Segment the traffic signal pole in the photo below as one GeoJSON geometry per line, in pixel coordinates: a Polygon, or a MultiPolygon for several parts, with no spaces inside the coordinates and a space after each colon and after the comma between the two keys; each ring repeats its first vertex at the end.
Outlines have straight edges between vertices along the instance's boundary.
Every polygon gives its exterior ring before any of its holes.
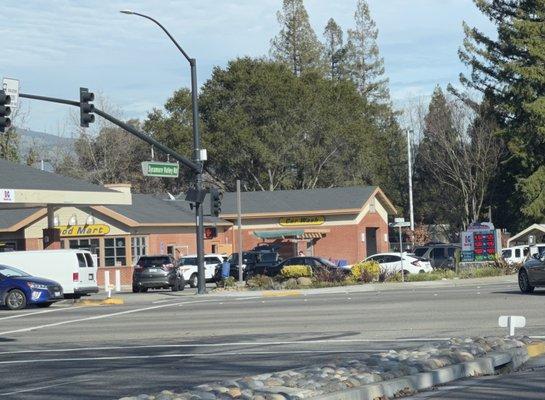
{"type": "MultiPolygon", "coordinates": [[[[194,161],[187,158],[159,142],[149,135],[103,111],[91,105],[92,109],[89,111],[107,120],[133,135],[153,146],[176,160],[192,170],[196,175],[196,189],[198,193],[203,193],[203,164],[200,158],[201,151],[200,146],[200,137],[198,127],[198,109],[196,105],[196,74],[193,70],[197,64],[192,62],[192,89],[194,98],[193,113],[194,122],[193,126],[195,155],[194,153],[194,161]]],[[[204,221],[202,200],[198,199],[195,201],[196,219],[196,235],[198,270],[198,289],[197,294],[206,294],[204,262],[204,221]]],[[[25,98],[69,105],[81,108],[81,102],[36,95],[20,93],[20,97],[25,98]]]]}

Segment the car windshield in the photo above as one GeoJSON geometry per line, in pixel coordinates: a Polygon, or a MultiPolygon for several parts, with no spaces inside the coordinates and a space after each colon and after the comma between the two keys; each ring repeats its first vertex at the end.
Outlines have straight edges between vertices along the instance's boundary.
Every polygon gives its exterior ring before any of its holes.
{"type": "Polygon", "coordinates": [[[419,257],[422,257],[426,252],[427,248],[417,248],[416,250],[415,248],[414,254],[419,257]]]}
{"type": "Polygon", "coordinates": [[[167,257],[144,257],[140,258],[137,264],[142,267],[147,268],[145,267],[159,266],[170,263],[170,259],[167,257]]]}
{"type": "Polygon", "coordinates": [[[263,253],[261,256],[261,261],[264,262],[269,262],[273,261],[273,262],[277,260],[277,253],[270,252],[272,253],[263,253]]]}
{"type": "Polygon", "coordinates": [[[328,260],[323,258],[319,258],[320,262],[321,262],[325,265],[332,267],[336,267],[338,266],[332,263],[332,262],[328,260]]]}
{"type": "Polygon", "coordinates": [[[180,261],[180,265],[197,265],[197,258],[195,257],[183,257],[180,261]]]}
{"type": "Polygon", "coordinates": [[[0,274],[6,277],[29,277],[30,275],[21,270],[20,270],[16,268],[2,265],[0,265],[0,274]]]}

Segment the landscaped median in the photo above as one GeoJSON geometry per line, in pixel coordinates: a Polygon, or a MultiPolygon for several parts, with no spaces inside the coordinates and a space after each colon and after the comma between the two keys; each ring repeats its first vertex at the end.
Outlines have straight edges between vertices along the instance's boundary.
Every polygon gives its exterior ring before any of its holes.
{"type": "Polygon", "coordinates": [[[312,399],[319,400],[345,400],[384,399],[404,396],[461,378],[489,375],[499,372],[517,369],[531,358],[545,354],[545,344],[526,337],[507,338],[489,337],[487,338],[457,338],[442,342],[427,344],[414,349],[372,354],[363,354],[326,364],[247,377],[223,382],[200,385],[192,389],[178,393],[166,390],[156,395],[141,395],[122,398],[126,400],[217,400],[221,399],[262,400],[312,399]]]}
{"type": "MultiPolygon", "coordinates": [[[[289,292],[298,291],[302,289],[311,289],[337,287],[377,285],[385,283],[416,282],[442,281],[487,278],[516,275],[519,265],[510,265],[500,260],[492,262],[482,263],[478,265],[466,265],[455,271],[446,269],[438,269],[431,272],[408,274],[402,279],[401,273],[389,273],[381,269],[380,265],[375,262],[364,262],[355,264],[351,269],[323,270],[315,272],[308,266],[289,266],[282,269],[281,273],[273,277],[261,275],[254,276],[247,280],[245,286],[239,286],[234,278],[230,277],[219,283],[217,288],[212,292],[267,291],[289,292]]],[[[275,296],[271,292],[270,297],[275,296]]]]}

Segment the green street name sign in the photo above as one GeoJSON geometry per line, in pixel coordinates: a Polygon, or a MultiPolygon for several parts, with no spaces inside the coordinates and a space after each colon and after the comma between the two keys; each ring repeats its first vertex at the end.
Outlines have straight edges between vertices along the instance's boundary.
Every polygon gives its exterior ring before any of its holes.
{"type": "Polygon", "coordinates": [[[160,177],[175,178],[179,176],[179,164],[175,163],[159,162],[148,161],[150,162],[142,162],[142,171],[145,176],[160,177]]]}

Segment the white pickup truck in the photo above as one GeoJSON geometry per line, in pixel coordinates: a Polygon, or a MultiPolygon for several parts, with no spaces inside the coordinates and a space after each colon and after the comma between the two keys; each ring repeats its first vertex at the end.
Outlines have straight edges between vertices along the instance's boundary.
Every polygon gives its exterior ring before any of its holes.
{"type": "MultiPolygon", "coordinates": [[[[186,282],[192,288],[197,287],[198,280],[198,276],[197,255],[194,254],[181,257],[178,261],[178,264],[186,282]]],[[[205,254],[204,258],[205,276],[206,281],[211,281],[214,276],[216,266],[224,261],[227,257],[226,255],[218,254],[205,254]]]]}

